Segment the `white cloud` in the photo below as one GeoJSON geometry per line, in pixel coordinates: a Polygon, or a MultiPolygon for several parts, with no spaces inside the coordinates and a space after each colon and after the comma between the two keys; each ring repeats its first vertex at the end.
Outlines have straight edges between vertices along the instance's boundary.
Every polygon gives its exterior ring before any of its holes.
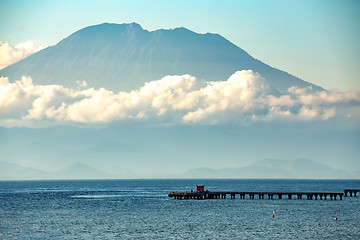
{"type": "Polygon", "coordinates": [[[15,46],[11,46],[6,42],[1,42],[0,40],[0,69],[2,69],[26,57],[42,49],[42,47],[38,46],[35,42],[31,41],[23,42],[25,43],[20,43],[15,46]]]}
{"type": "MultiPolygon", "coordinates": [[[[274,94],[265,80],[259,75],[249,70],[235,72],[227,81],[206,82],[189,75],[177,76],[167,76],[159,80],[146,83],[136,91],[115,93],[103,88],[96,90],[92,88],[80,90],[71,89],[58,85],[34,85],[30,77],[24,77],[19,81],[11,84],[7,78],[0,78],[0,125],[9,126],[75,123],[88,124],[104,124],[119,121],[137,121],[182,124],[248,124],[253,122],[272,121],[325,121],[341,114],[348,118],[360,117],[356,112],[360,106],[360,93],[356,91],[342,92],[336,90],[317,92],[309,88],[302,88],[293,87],[288,90],[287,94],[279,95],[274,94]]],[[[84,89],[87,84],[79,82],[84,89]]]]}
{"type": "Polygon", "coordinates": [[[76,83],[77,84],[79,88],[85,88],[87,86],[87,82],[83,80],[81,81],[77,80],[76,83]]]}

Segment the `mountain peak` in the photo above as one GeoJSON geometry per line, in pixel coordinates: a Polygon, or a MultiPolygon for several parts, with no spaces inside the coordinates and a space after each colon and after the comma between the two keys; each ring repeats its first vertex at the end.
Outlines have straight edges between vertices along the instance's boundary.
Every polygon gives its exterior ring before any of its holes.
{"type": "Polygon", "coordinates": [[[171,31],[179,32],[186,33],[198,34],[184,27],[176,27],[178,28],[171,29],[171,31]]]}
{"type": "Polygon", "coordinates": [[[134,31],[134,30],[138,31],[142,31],[144,30],[141,26],[140,24],[134,22],[130,23],[116,24],[118,23],[108,23],[107,22],[96,25],[89,26],[79,30],[73,34],[68,37],[70,37],[75,34],[81,34],[91,32],[95,34],[100,34],[109,33],[116,34],[120,32],[127,31],[134,31]]]}
{"type": "Polygon", "coordinates": [[[143,29],[140,24],[139,24],[135,22],[131,22],[133,23],[127,24],[131,27],[136,28],[143,29]]]}
{"type": "Polygon", "coordinates": [[[73,169],[80,168],[90,168],[88,166],[80,162],[76,162],[72,164],[67,168],[75,168],[73,169]]]}

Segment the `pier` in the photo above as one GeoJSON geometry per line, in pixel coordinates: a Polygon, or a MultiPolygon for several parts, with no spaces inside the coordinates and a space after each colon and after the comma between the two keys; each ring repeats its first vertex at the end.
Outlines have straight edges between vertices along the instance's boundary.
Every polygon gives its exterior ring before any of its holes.
{"type": "Polygon", "coordinates": [[[346,197],[347,197],[348,192],[351,198],[354,194],[354,197],[356,197],[356,195],[360,190],[360,189],[345,189],[344,192],[346,197]]]}
{"type": "Polygon", "coordinates": [[[226,199],[228,196],[232,199],[247,199],[263,199],[291,199],[295,198],[299,199],[318,200],[324,200],[328,199],[332,200],[336,200],[337,198],[341,200],[343,199],[344,193],[336,192],[217,192],[207,191],[205,192],[173,192],[168,194],[169,197],[180,200],[185,199],[226,199]]]}
{"type": "Polygon", "coordinates": [[[355,198],[360,189],[345,189],[344,192],[275,192],[266,192],[248,191],[244,192],[240,191],[209,191],[204,189],[204,185],[197,185],[197,191],[185,192],[172,192],[168,194],[169,197],[180,200],[191,199],[225,199],[230,196],[230,199],[294,199],[320,200],[343,200],[344,195],[346,198],[349,192],[350,197],[354,196],[355,198]]]}

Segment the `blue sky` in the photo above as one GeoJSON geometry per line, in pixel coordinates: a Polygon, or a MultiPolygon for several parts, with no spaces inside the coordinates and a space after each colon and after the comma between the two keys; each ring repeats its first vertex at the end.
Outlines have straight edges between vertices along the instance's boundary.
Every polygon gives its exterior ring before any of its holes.
{"type": "Polygon", "coordinates": [[[286,71],[305,80],[316,84],[328,89],[336,88],[341,90],[360,89],[359,77],[360,73],[358,66],[360,59],[360,29],[358,25],[360,14],[360,2],[348,0],[339,1],[329,0],[286,1],[282,0],[272,1],[265,0],[231,1],[150,1],[143,0],[133,1],[72,1],[36,0],[30,1],[22,0],[6,1],[0,0],[0,7],[2,11],[0,17],[0,41],[7,42],[14,45],[28,40],[32,40],[43,46],[53,45],[74,32],[86,26],[107,22],[120,23],[138,22],[144,29],[151,30],[166,28],[185,27],[199,33],[211,32],[220,34],[255,57],[272,66],[286,71]]]}

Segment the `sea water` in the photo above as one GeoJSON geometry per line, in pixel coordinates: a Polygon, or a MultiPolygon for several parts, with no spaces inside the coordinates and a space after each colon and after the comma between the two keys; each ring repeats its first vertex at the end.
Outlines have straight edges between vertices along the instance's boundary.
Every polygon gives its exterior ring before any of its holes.
{"type": "Polygon", "coordinates": [[[205,184],[205,188],[211,191],[317,191],[343,192],[346,188],[360,188],[360,180],[69,180],[65,181],[0,181],[0,239],[360,239],[360,197],[346,197],[341,200],[316,200],[298,199],[294,196],[291,200],[285,196],[281,199],[267,199],[266,194],[264,199],[236,199],[176,200],[167,197],[169,192],[195,190],[197,184],[205,184]]]}

